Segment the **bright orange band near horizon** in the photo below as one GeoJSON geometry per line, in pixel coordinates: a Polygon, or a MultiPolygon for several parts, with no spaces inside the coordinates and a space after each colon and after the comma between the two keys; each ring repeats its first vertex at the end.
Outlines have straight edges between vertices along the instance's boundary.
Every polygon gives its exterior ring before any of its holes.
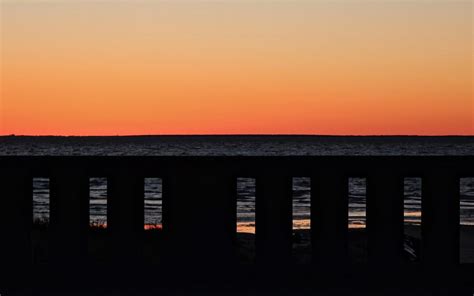
{"type": "Polygon", "coordinates": [[[0,134],[55,135],[206,134],[317,134],[350,135],[474,135],[473,70],[473,5],[471,1],[285,1],[246,0],[200,1],[55,1],[9,0],[0,2],[1,20],[0,134]]]}

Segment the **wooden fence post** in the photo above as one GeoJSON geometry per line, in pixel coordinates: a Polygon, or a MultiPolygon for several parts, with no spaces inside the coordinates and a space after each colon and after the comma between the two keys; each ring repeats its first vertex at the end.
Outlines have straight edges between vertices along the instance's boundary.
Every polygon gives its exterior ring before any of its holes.
{"type": "Polygon", "coordinates": [[[311,178],[311,227],[313,258],[313,262],[318,265],[331,266],[344,266],[347,262],[347,243],[348,221],[348,178],[341,172],[328,171],[328,172],[319,174],[311,178]]]}
{"type": "Polygon", "coordinates": [[[144,218],[144,178],[137,172],[130,172],[124,169],[120,169],[108,177],[107,225],[107,231],[109,235],[108,250],[114,264],[120,265],[124,263],[133,264],[138,263],[142,260],[143,244],[144,218]]]}
{"type": "Polygon", "coordinates": [[[257,264],[262,263],[266,265],[271,264],[275,265],[288,263],[291,259],[292,243],[292,178],[284,175],[279,175],[269,174],[256,177],[256,258],[257,264]]]}
{"type": "Polygon", "coordinates": [[[437,169],[435,168],[423,176],[422,182],[422,260],[424,265],[444,269],[457,265],[459,262],[459,199],[460,191],[459,178],[454,174],[441,168],[437,169]]]}
{"type": "Polygon", "coordinates": [[[370,173],[367,180],[367,218],[368,248],[369,262],[373,265],[379,265],[387,267],[401,264],[403,259],[403,237],[404,231],[403,227],[404,219],[403,213],[404,203],[403,178],[396,173],[393,173],[388,170],[375,170],[370,173]]]}
{"type": "Polygon", "coordinates": [[[78,168],[73,167],[69,168],[61,168],[54,171],[50,179],[50,233],[51,237],[50,242],[50,258],[57,264],[69,264],[67,263],[81,264],[85,262],[87,251],[87,239],[89,223],[89,178],[78,168]]]}
{"type": "Polygon", "coordinates": [[[32,263],[31,242],[31,229],[33,213],[32,212],[32,178],[25,172],[19,169],[14,169],[0,168],[0,235],[1,239],[0,248],[0,266],[8,272],[12,269],[22,269],[32,263]]]}

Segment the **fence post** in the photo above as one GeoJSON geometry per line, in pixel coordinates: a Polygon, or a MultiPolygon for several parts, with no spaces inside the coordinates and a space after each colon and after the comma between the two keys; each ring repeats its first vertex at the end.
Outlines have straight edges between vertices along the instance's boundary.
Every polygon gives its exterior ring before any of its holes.
{"type": "Polygon", "coordinates": [[[61,168],[54,171],[50,179],[50,229],[51,239],[50,256],[53,261],[58,264],[64,264],[73,263],[78,264],[83,263],[87,252],[87,239],[89,223],[89,179],[80,168],[73,167],[71,168],[61,168]]]}
{"type": "Polygon", "coordinates": [[[0,172],[0,235],[2,240],[0,244],[0,264],[4,270],[0,273],[9,272],[12,270],[23,270],[27,266],[32,263],[31,242],[30,236],[32,221],[32,178],[25,172],[18,169],[3,168],[0,172]]]}
{"type": "Polygon", "coordinates": [[[459,211],[460,179],[454,174],[441,168],[433,168],[422,177],[422,258],[423,264],[429,267],[437,267],[441,269],[452,267],[459,263],[459,211]]]}
{"type": "Polygon", "coordinates": [[[403,246],[403,217],[404,197],[403,178],[396,173],[386,170],[376,170],[370,172],[367,181],[367,221],[368,243],[368,254],[371,265],[377,265],[390,266],[402,264],[403,246]]]}
{"type": "Polygon", "coordinates": [[[316,175],[311,178],[311,227],[313,258],[313,262],[319,265],[330,266],[344,266],[347,262],[347,243],[348,221],[348,179],[342,172],[328,171],[316,175]]]}
{"type": "Polygon", "coordinates": [[[278,264],[287,263],[291,260],[292,242],[292,178],[288,176],[269,173],[256,178],[256,258],[257,264],[260,263],[268,264],[272,262],[278,264]]]}
{"type": "Polygon", "coordinates": [[[129,264],[138,263],[142,260],[143,244],[144,218],[144,178],[138,173],[124,170],[126,169],[120,169],[108,177],[107,227],[107,231],[109,235],[108,247],[108,251],[113,263],[120,264],[127,263],[129,264]]]}

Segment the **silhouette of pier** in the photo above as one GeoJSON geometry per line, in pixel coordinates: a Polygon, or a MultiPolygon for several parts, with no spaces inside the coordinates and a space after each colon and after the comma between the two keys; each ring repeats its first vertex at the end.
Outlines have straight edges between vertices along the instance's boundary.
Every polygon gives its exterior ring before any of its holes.
{"type": "Polygon", "coordinates": [[[459,263],[459,212],[460,178],[474,177],[474,157],[438,156],[429,157],[383,156],[358,156],[218,157],[8,157],[0,157],[0,263],[3,280],[13,285],[26,281],[58,283],[66,279],[97,284],[100,280],[123,284],[141,282],[171,289],[174,284],[198,283],[208,285],[291,287],[295,285],[311,288],[344,283],[389,286],[404,283],[410,287],[434,286],[465,288],[474,287],[474,266],[459,263]],[[244,265],[238,263],[235,254],[237,193],[236,184],[239,177],[256,178],[256,263],[244,265]],[[311,177],[311,221],[312,261],[305,265],[295,266],[292,262],[292,177],[311,177]],[[367,207],[368,263],[355,266],[348,261],[348,181],[350,177],[367,177],[367,207]],[[88,258],[87,247],[89,224],[89,178],[99,176],[108,178],[107,229],[109,261],[98,263],[88,258]],[[163,178],[163,231],[162,262],[153,266],[143,254],[144,208],[144,179],[151,177],[163,178]],[[421,257],[420,262],[408,262],[403,259],[404,196],[403,181],[407,177],[422,177],[422,224],[421,257]],[[32,219],[32,177],[50,177],[50,222],[49,239],[50,257],[47,263],[33,263],[31,239],[32,219]]]}

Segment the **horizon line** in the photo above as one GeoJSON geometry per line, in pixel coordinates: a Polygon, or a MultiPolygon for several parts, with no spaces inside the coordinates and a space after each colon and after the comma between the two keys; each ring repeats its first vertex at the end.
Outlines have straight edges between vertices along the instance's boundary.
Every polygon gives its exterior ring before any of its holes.
{"type": "Polygon", "coordinates": [[[61,137],[65,138],[84,137],[177,137],[181,136],[188,137],[194,137],[217,136],[215,137],[224,136],[246,136],[250,137],[267,136],[279,137],[286,136],[315,137],[474,137],[474,134],[439,134],[441,135],[433,134],[422,135],[416,134],[140,134],[110,135],[39,135],[19,134],[21,135],[13,134],[7,134],[1,135],[0,133],[0,138],[13,137],[61,137]]]}

